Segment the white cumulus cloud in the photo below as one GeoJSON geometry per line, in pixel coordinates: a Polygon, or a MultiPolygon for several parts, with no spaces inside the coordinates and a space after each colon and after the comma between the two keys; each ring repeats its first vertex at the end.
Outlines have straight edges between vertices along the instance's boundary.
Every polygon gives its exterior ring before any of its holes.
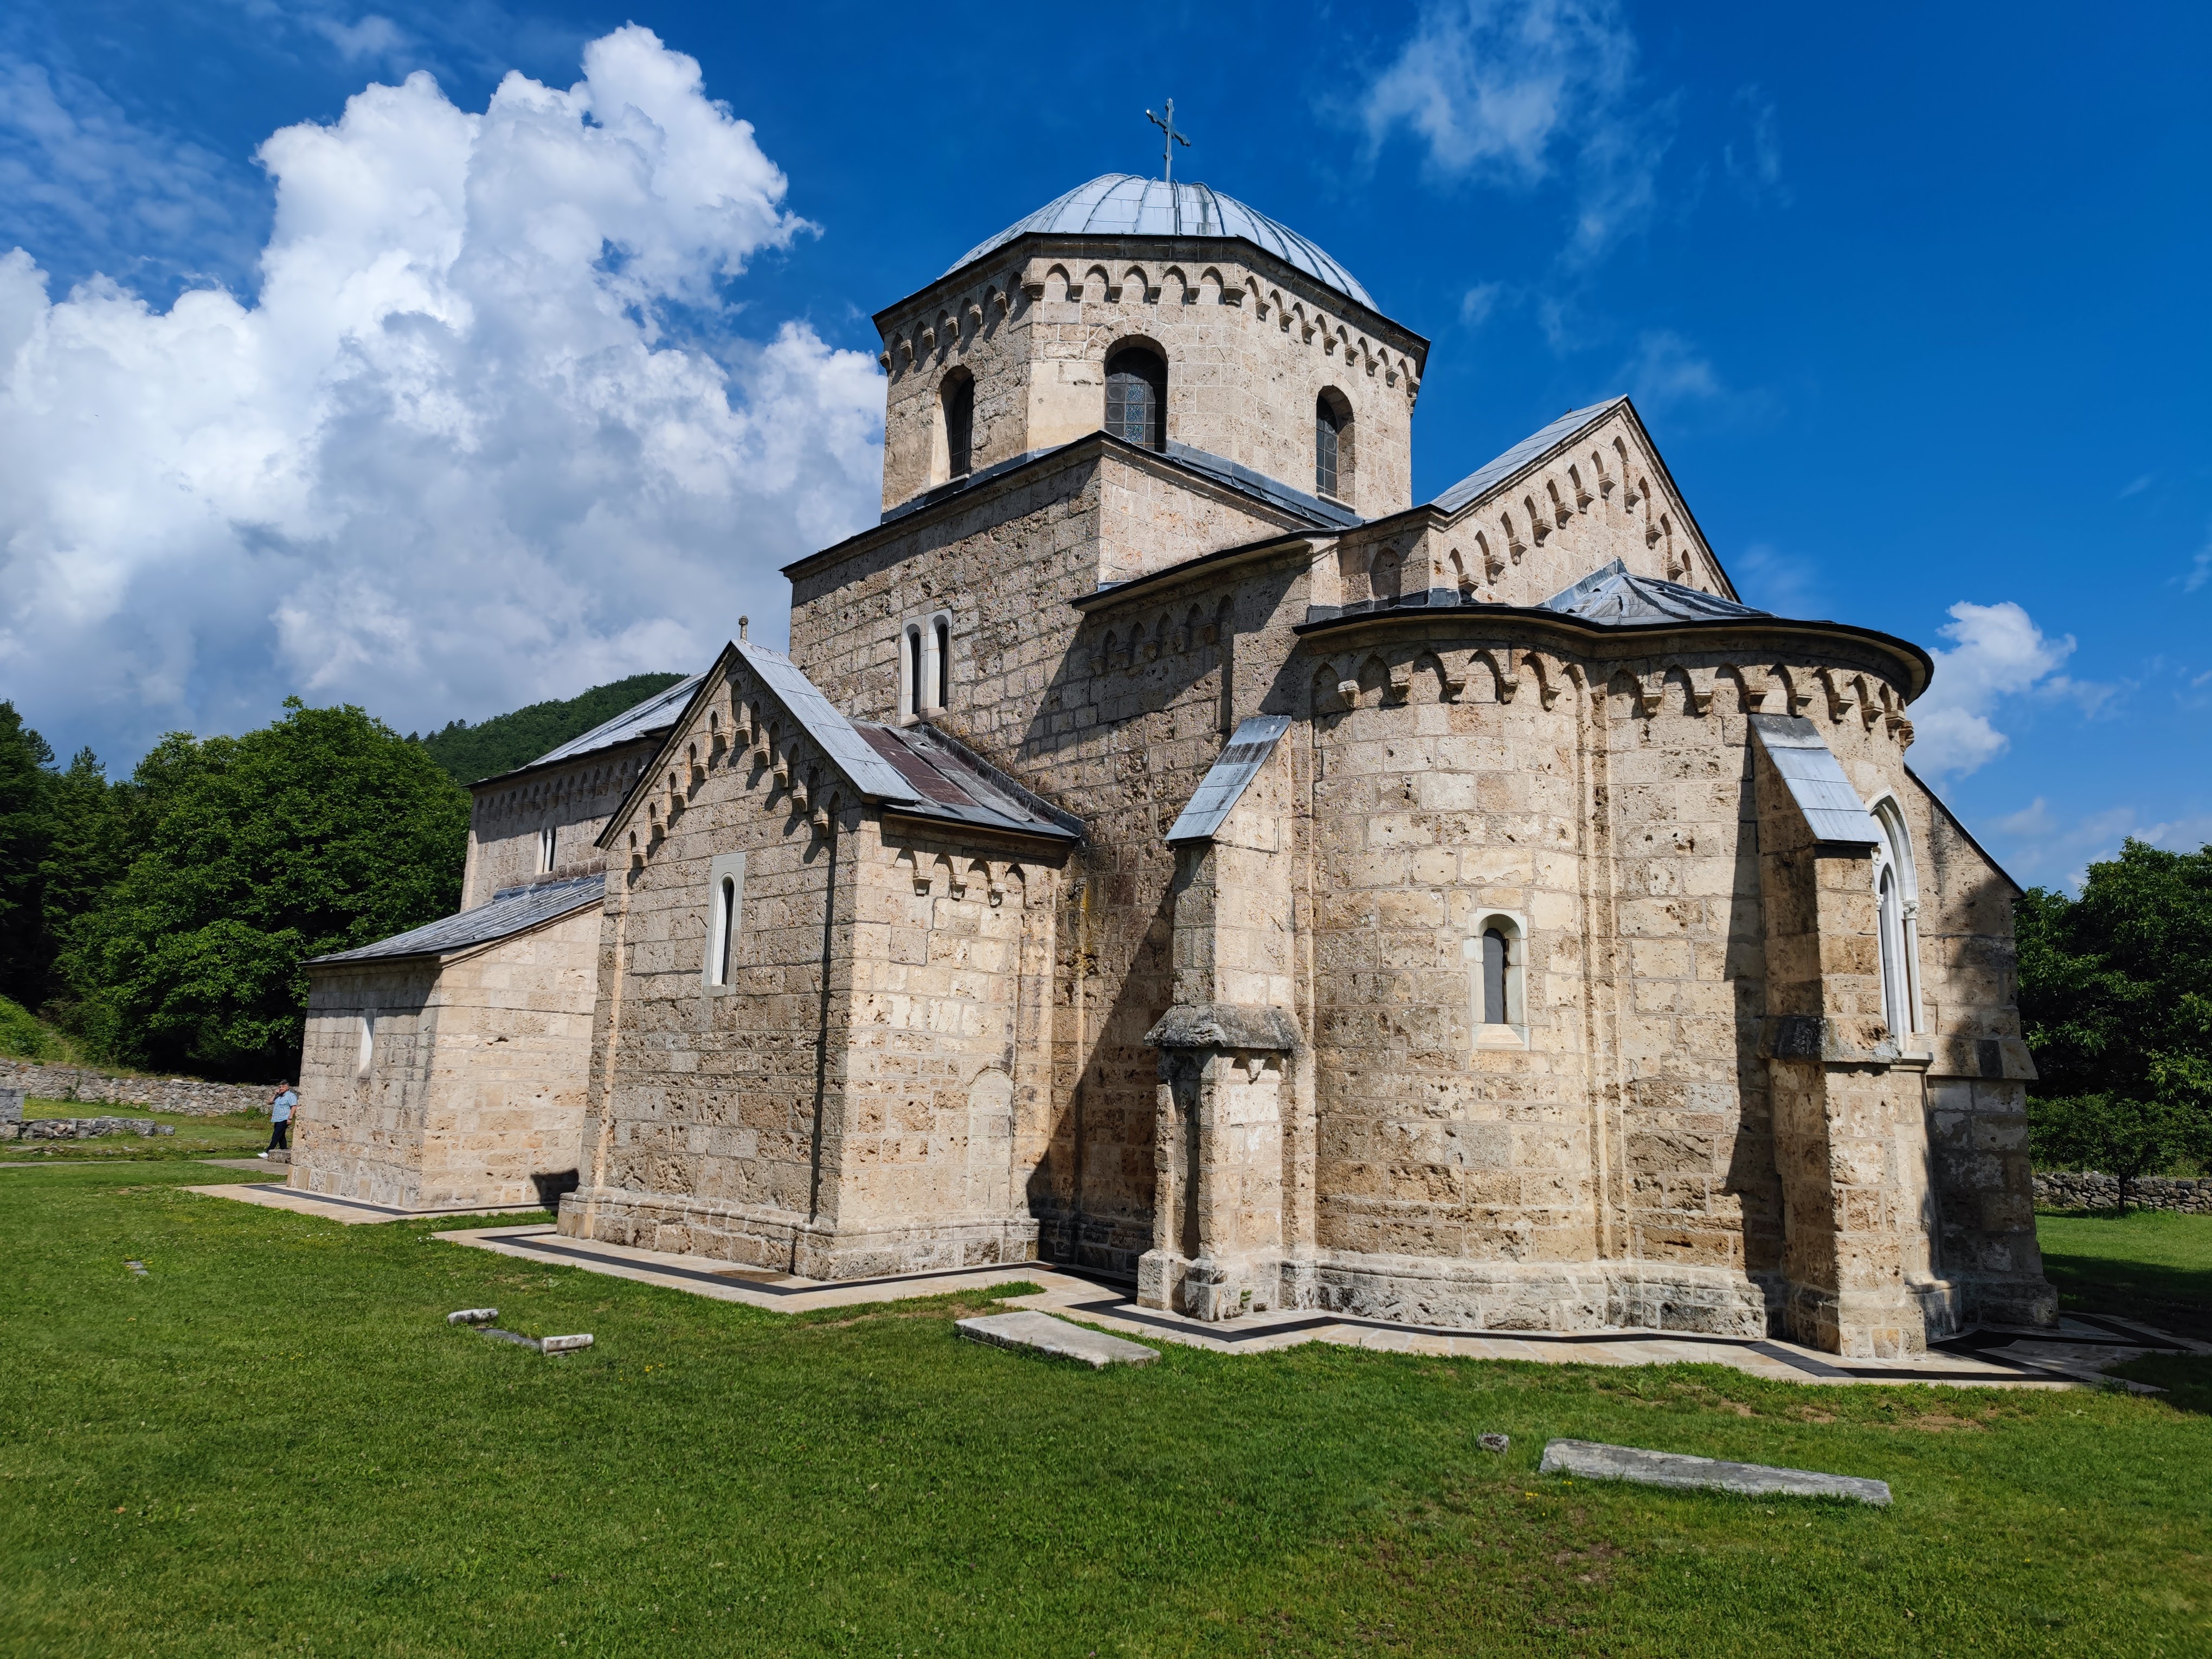
{"type": "Polygon", "coordinates": [[[457,108],[427,74],[358,93],[336,124],[283,128],[260,152],[276,185],[276,220],[251,305],[219,289],[187,291],[163,313],[110,279],[94,278],[57,301],[28,252],[0,257],[0,687],[41,726],[132,752],[164,727],[230,730],[268,718],[286,691],[362,702],[402,727],[483,714],[647,667],[692,668],[734,630],[738,611],[781,617],[786,590],[775,566],[873,520],[880,471],[881,381],[872,358],[832,349],[801,324],[754,339],[734,333],[724,289],[752,260],[808,228],[783,206],[787,182],[744,123],[705,94],[697,63],[631,25],[586,47],[581,81],[562,91],[510,73],[480,114],[457,108]]]}
{"type": "Polygon", "coordinates": [[[1936,672],[1929,690],[1911,708],[1916,739],[1911,757],[1916,769],[1932,778],[1970,773],[2006,751],[2010,740],[1990,719],[2006,697],[2027,695],[2070,700],[2092,714],[2114,693],[2112,687],[2074,679],[2059,672],[2076,647],[2071,635],[2055,639],[2045,635],[2021,605],[2009,600],[1986,605],[1961,602],[1949,608],[1951,621],[1939,631],[1952,645],[1935,651],[1936,672]]]}

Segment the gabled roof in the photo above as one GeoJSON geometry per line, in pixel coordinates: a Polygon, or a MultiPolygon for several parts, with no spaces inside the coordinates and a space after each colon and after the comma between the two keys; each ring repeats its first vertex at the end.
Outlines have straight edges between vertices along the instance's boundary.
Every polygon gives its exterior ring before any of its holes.
{"type": "Polygon", "coordinates": [[[737,641],[728,647],[749,665],[812,741],[864,797],[878,801],[920,799],[901,773],[885,761],[847,719],[786,655],[747,641],[737,641]]]}
{"type": "Polygon", "coordinates": [[[1668,580],[1633,575],[1618,558],[1544,601],[1542,607],[1609,626],[1656,621],[1690,621],[1767,617],[1771,614],[1668,580]]]}
{"type": "Polygon", "coordinates": [[[487,903],[364,946],[308,959],[310,966],[423,957],[440,957],[474,949],[526,931],[603,902],[605,890],[605,876],[592,874],[501,890],[487,903]]]}
{"type": "Polygon", "coordinates": [[[478,787],[549,766],[580,759],[590,755],[663,734],[673,723],[702,682],[703,676],[694,676],[657,693],[591,730],[550,750],[521,767],[479,781],[478,787]]]}
{"type": "Polygon", "coordinates": [[[1212,839],[1292,723],[1288,716],[1273,715],[1250,718],[1241,722],[1164,838],[1171,845],[1212,839]]]}
{"type": "Polygon", "coordinates": [[[744,640],[727,643],[714,668],[691,683],[695,688],[653,764],[645,768],[599,833],[597,844],[609,848],[683,734],[697,717],[701,703],[726,660],[741,661],[815,751],[830,763],[860,798],[888,811],[1068,842],[1081,840],[1080,820],[1049,807],[944,735],[924,728],[897,729],[851,721],[785,654],[744,640]]]}
{"type": "Polygon", "coordinates": [[[1732,594],[1734,587],[1695,516],[1628,397],[1623,395],[1569,411],[1476,470],[1426,504],[1426,510],[1455,516],[1569,447],[1588,430],[1618,414],[1630,424],[1680,516],[1684,530],[1713,562],[1714,570],[1732,594]]]}
{"type": "Polygon", "coordinates": [[[1372,312],[1377,309],[1364,288],[1339,263],[1308,239],[1279,222],[1203,184],[1171,185],[1127,173],[1109,173],[1079,185],[973,247],[948,268],[947,276],[1027,234],[1083,237],[1214,238],[1245,240],[1372,312]]]}
{"type": "Polygon", "coordinates": [[[1510,448],[1437,496],[1431,505],[1448,514],[1457,512],[1585,429],[1629,403],[1625,395],[1568,412],[1510,448]]]}

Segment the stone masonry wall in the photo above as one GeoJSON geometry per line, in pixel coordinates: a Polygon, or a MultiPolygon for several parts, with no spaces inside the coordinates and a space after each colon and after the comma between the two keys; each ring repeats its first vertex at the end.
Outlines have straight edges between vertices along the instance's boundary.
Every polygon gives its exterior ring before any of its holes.
{"type": "MultiPolygon", "coordinates": [[[[1169,1003],[1167,896],[1175,862],[1159,839],[1215,757],[1232,719],[1283,691],[1274,670],[1294,649],[1289,628],[1304,611],[1285,574],[1252,585],[1224,616],[1218,587],[1207,592],[1207,622],[1185,629],[1183,603],[1084,617],[1070,603],[1097,590],[1107,568],[1137,565],[1146,524],[1135,511],[1109,512],[1105,503],[1160,488],[1151,464],[1104,447],[1048,475],[915,515],[923,521],[863,543],[841,559],[810,562],[794,580],[792,656],[836,705],[862,718],[896,718],[898,621],[939,607],[953,616],[951,706],[931,718],[1032,788],[1085,817],[1089,842],[1063,884],[1051,931],[1060,966],[1055,977],[1054,1123],[1029,1187],[1047,1252],[1129,1268],[1150,1243],[1155,1057],[1141,1039],[1169,1003]],[[1224,667],[1240,652],[1263,666],[1224,692],[1224,667]]],[[[1203,489],[1164,520],[1152,542],[1164,564],[1221,545],[1261,540],[1283,526],[1239,498],[1203,489]]]]}
{"type": "Polygon", "coordinates": [[[327,968],[312,975],[294,1126],[292,1185],[373,1203],[410,1208],[422,1206],[422,1155],[431,1110],[432,1053],[435,1040],[437,972],[433,960],[327,968]],[[367,1044],[363,1041],[363,1018],[374,1020],[367,1044]]]}
{"type": "MultiPolygon", "coordinates": [[[[2036,1206],[2051,1208],[2111,1209],[2118,1206],[2120,1196],[2118,1178],[2096,1172],[2037,1172],[2033,1177],[2033,1200],[2036,1206]]],[[[2212,1214],[2212,1180],[2149,1176],[2129,1181],[2126,1198],[2130,1207],[2212,1214]]]]}
{"type": "Polygon", "coordinates": [[[887,509],[948,478],[940,405],[946,377],[961,369],[975,376],[974,465],[977,470],[1099,430],[1104,419],[1104,361],[1123,342],[1149,343],[1167,361],[1167,438],[1240,463],[1305,493],[1315,490],[1315,412],[1324,387],[1344,398],[1352,410],[1351,477],[1339,483],[1341,497],[1365,517],[1410,505],[1410,417],[1425,346],[1413,336],[1349,303],[1287,267],[1222,259],[1223,244],[1133,248],[1124,240],[1089,250],[1078,246],[927,289],[881,316],[888,377],[884,503],[887,509]]]}
{"type": "Polygon", "coordinates": [[[602,867],[593,842],[656,747],[651,742],[629,744],[520,778],[477,786],[473,789],[468,857],[461,907],[464,910],[488,902],[495,892],[542,874],[586,874],[602,867]],[[548,828],[556,833],[553,862],[549,871],[542,863],[541,833],[548,828]]]}
{"type": "Polygon", "coordinates": [[[533,1203],[576,1170],[589,1047],[599,911],[592,908],[441,964],[424,962],[318,969],[313,977],[289,1185],[301,1189],[412,1209],[533,1203]],[[361,1021],[365,1013],[376,1021],[368,1067],[361,1066],[361,1021]]]}
{"type": "Polygon", "coordinates": [[[836,787],[734,658],[696,732],[676,735],[686,763],[630,819],[638,835],[603,933],[603,981],[583,1187],[564,1207],[561,1224],[573,1233],[838,1278],[1030,1256],[1036,1233],[1016,1167],[1016,1140],[1042,1141],[1040,1104],[1049,1048],[1041,1026],[1054,893],[1048,869],[922,828],[891,830],[835,799],[836,787]],[[713,983],[706,963],[716,884],[726,873],[742,880],[741,907],[727,984],[713,983]]]}
{"type": "Polygon", "coordinates": [[[232,1085],[179,1077],[140,1077],[106,1072],[100,1069],[0,1059],[0,1088],[19,1089],[30,1097],[52,1100],[137,1105],[155,1110],[191,1115],[214,1115],[240,1112],[265,1113],[276,1089],[275,1084],[232,1085]]]}

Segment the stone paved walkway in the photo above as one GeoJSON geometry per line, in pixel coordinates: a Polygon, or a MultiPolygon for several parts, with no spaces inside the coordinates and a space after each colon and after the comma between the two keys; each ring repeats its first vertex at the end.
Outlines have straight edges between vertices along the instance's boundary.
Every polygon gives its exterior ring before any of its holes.
{"type": "MultiPolygon", "coordinates": [[[[542,1263],[555,1263],[787,1312],[942,1294],[960,1288],[1024,1280],[1041,1286],[1040,1293],[1010,1299],[1008,1306],[1048,1310],[1139,1341],[1170,1341],[1219,1352],[1260,1352],[1317,1340],[1380,1350],[1449,1357],[1624,1365],[1684,1363],[1720,1364],[1773,1380],[1823,1383],[1910,1382],[2036,1388],[2114,1386],[2102,1369],[2151,1351],[2212,1352],[2212,1344],[2193,1342],[2112,1316],[2066,1315],[2057,1332],[1983,1328],[1948,1341],[1923,1358],[1897,1361],[1850,1361],[1778,1340],[1729,1339],[1652,1331],[1613,1331],[1578,1334],[1467,1333],[1309,1310],[1279,1310],[1214,1325],[1136,1306],[1127,1284],[1033,1262],[838,1282],[817,1281],[688,1256],[560,1237],[550,1226],[448,1231],[439,1238],[542,1263]]],[[[2147,1384],[2118,1384],[2148,1393],[2147,1384]]]]}

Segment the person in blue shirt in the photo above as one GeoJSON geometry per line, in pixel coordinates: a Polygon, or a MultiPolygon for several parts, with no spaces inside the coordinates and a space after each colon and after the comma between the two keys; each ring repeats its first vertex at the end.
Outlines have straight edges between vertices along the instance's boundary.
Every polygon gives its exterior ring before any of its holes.
{"type": "Polygon", "coordinates": [[[297,1097],[290,1082],[287,1080],[281,1083],[271,1102],[272,1135],[268,1148],[257,1156],[265,1159],[274,1152],[281,1150],[289,1151],[289,1132],[293,1111],[297,1103],[297,1097]]]}

